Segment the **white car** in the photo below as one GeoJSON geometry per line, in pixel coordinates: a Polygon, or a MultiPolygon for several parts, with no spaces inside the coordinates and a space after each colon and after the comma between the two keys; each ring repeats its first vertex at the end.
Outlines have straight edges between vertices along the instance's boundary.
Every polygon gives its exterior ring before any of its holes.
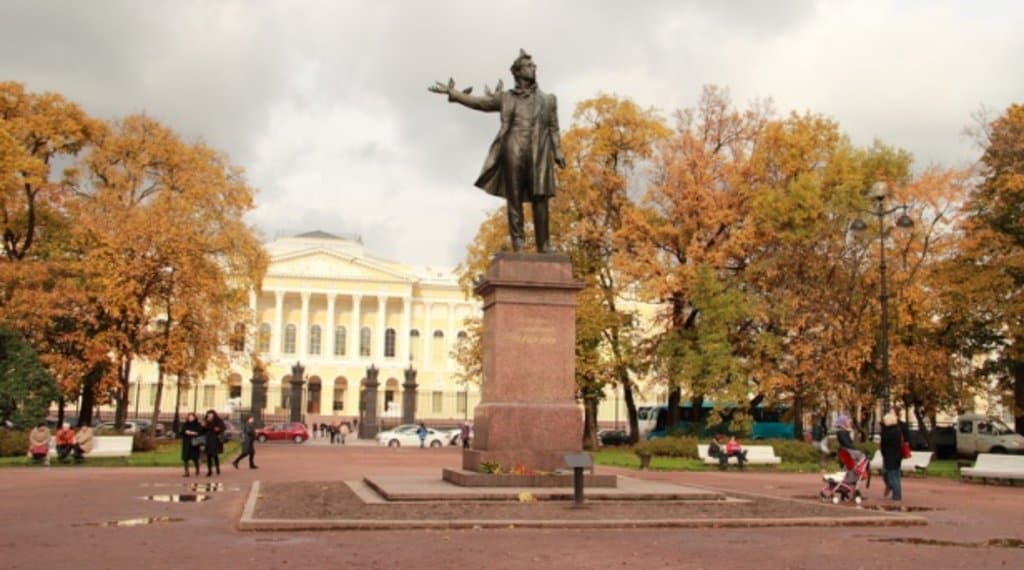
{"type": "MultiPolygon", "coordinates": [[[[418,424],[402,424],[390,430],[378,433],[376,437],[378,444],[393,447],[407,446],[416,447],[420,446],[420,439],[417,433],[419,426],[418,424]]],[[[442,447],[445,443],[446,433],[431,428],[427,428],[427,433],[424,444],[430,447],[442,447]]]]}

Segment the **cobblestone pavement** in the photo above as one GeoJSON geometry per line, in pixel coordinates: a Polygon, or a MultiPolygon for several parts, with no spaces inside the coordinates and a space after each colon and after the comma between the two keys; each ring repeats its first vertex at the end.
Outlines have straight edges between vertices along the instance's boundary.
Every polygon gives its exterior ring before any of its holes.
{"type": "MultiPolygon", "coordinates": [[[[164,568],[214,564],[220,568],[317,568],[338,567],[423,569],[460,567],[511,568],[873,568],[1024,568],[1024,549],[1012,541],[1024,541],[1024,487],[994,487],[934,479],[904,479],[905,504],[930,521],[927,527],[564,530],[499,529],[443,531],[239,532],[236,528],[251,481],[339,480],[360,478],[364,474],[416,474],[459,465],[459,449],[391,449],[362,445],[341,446],[270,444],[257,447],[258,471],[234,470],[226,457],[221,477],[183,479],[179,470],[167,468],[0,468],[0,568],[164,568]],[[155,502],[142,497],[194,493],[186,484],[220,482],[221,489],[203,493],[211,499],[197,503],[155,502]],[[181,519],[131,527],[96,526],[102,523],[153,517],[181,519]],[[994,539],[1012,539],[996,545],[980,546],[994,539]]],[[[821,488],[818,475],[754,471],[750,472],[652,473],[598,469],[661,481],[786,498],[810,498],[821,488]]],[[[874,486],[867,494],[876,500],[882,491],[874,486]]],[[[657,517],[658,504],[652,503],[650,516],[657,517]]]]}

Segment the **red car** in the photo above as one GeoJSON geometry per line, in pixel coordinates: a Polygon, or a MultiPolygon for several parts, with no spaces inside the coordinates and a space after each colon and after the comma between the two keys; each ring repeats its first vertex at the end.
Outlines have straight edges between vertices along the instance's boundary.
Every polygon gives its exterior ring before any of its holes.
{"type": "Polygon", "coordinates": [[[297,443],[302,443],[309,439],[309,434],[304,424],[296,422],[291,423],[272,425],[256,430],[256,437],[259,442],[265,442],[269,440],[291,440],[297,443]]]}

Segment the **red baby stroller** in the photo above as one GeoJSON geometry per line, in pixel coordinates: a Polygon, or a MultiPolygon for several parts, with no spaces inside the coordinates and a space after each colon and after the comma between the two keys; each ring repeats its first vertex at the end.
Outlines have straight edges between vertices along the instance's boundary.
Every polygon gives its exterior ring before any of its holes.
{"type": "Polygon", "coordinates": [[[866,481],[865,487],[870,488],[870,476],[869,461],[866,455],[858,450],[841,448],[838,453],[838,460],[846,470],[835,473],[823,475],[825,485],[819,494],[823,500],[829,500],[834,504],[838,504],[842,501],[853,500],[857,505],[861,504],[864,498],[858,487],[860,481],[866,481]]]}

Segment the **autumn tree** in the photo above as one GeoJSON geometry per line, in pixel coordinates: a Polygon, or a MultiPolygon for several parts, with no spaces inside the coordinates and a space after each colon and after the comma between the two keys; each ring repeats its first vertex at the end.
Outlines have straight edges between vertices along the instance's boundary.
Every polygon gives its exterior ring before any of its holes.
{"type": "Polygon", "coordinates": [[[998,118],[982,123],[978,135],[984,150],[980,160],[980,180],[971,192],[965,208],[966,216],[961,227],[965,237],[960,252],[949,269],[957,286],[949,289],[949,294],[962,310],[956,319],[960,350],[966,355],[994,355],[979,372],[985,378],[995,378],[1013,397],[1017,432],[1024,433],[1024,105],[1013,104],[998,118]]]}
{"type": "Polygon", "coordinates": [[[639,370],[638,348],[642,335],[636,300],[629,293],[630,281],[621,275],[613,261],[619,254],[615,237],[635,203],[629,191],[646,183],[646,170],[660,140],[670,133],[654,110],[642,108],[631,100],[610,95],[601,95],[579,103],[574,112],[572,125],[562,138],[568,167],[559,173],[559,196],[552,213],[553,224],[559,231],[554,234],[559,249],[569,255],[576,276],[587,286],[579,296],[577,312],[577,383],[585,408],[584,445],[595,446],[598,404],[608,383],[614,382],[622,387],[627,410],[630,437],[635,443],[638,433],[634,378],[639,370]]]}
{"type": "Polygon", "coordinates": [[[112,332],[111,346],[118,375],[117,424],[126,418],[131,367],[137,357],[152,358],[165,370],[177,347],[172,341],[182,339],[190,344],[193,357],[187,367],[198,373],[217,360],[219,347],[225,346],[235,321],[242,321],[250,290],[258,289],[267,261],[259,240],[241,219],[253,206],[253,194],[239,169],[231,165],[225,156],[201,143],[186,143],[168,128],[145,116],[133,116],[117,122],[98,141],[84,161],[88,176],[75,205],[77,246],[85,255],[85,261],[102,276],[105,306],[112,332]],[[153,325],[163,316],[168,333],[153,335],[153,325]],[[175,323],[183,329],[180,335],[173,333],[175,323]]]}
{"type": "Polygon", "coordinates": [[[668,426],[679,422],[678,408],[684,388],[692,393],[694,410],[699,410],[704,396],[729,386],[730,392],[739,393],[746,378],[720,377],[713,386],[699,383],[682,374],[687,368],[680,360],[685,355],[677,349],[698,325],[702,312],[693,302],[698,270],[701,266],[711,269],[719,282],[729,284],[745,268],[748,245],[750,195],[745,191],[750,159],[760,128],[767,119],[768,109],[761,104],[745,111],[734,110],[726,90],[706,86],[696,108],[677,113],[677,128],[661,147],[655,166],[651,184],[635,209],[629,211],[617,236],[622,255],[617,257],[618,268],[627,278],[636,281],[640,298],[663,306],[656,321],[657,332],[651,336],[648,350],[655,375],[668,384],[668,426]]]}
{"type": "Polygon", "coordinates": [[[68,184],[74,181],[75,171],[67,168],[56,180],[52,175],[51,169],[63,159],[74,156],[83,149],[102,127],[100,123],[88,117],[79,106],[54,93],[28,93],[22,84],[11,82],[0,82],[0,214],[3,227],[3,255],[8,260],[23,260],[36,244],[41,223],[68,197],[68,184]]]}

